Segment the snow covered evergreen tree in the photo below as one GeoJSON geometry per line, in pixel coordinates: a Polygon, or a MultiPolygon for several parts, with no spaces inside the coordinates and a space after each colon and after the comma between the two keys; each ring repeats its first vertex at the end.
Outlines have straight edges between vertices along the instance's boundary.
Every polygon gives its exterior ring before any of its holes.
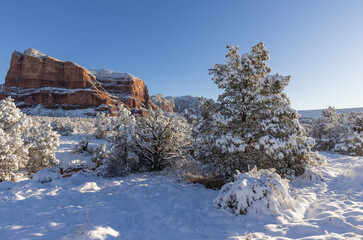
{"type": "Polygon", "coordinates": [[[322,116],[314,121],[313,126],[309,134],[315,139],[316,144],[313,149],[319,150],[330,151],[334,149],[335,145],[340,137],[341,132],[344,131],[342,123],[343,119],[336,111],[335,107],[328,106],[330,107],[322,111],[322,116]]]}
{"type": "Polygon", "coordinates": [[[126,174],[137,170],[138,166],[138,158],[134,151],[134,137],[133,137],[135,125],[135,118],[130,114],[132,113],[121,104],[116,114],[116,118],[113,120],[112,124],[116,131],[116,135],[111,139],[112,145],[109,157],[104,159],[102,162],[103,166],[98,170],[101,175],[111,177],[117,176],[121,176],[126,174]]]}
{"type": "Polygon", "coordinates": [[[316,139],[316,144],[315,149],[325,151],[335,151],[343,154],[363,156],[363,113],[358,113],[354,112],[347,114],[338,114],[333,106],[327,109],[323,110],[322,116],[313,122],[313,127],[310,133],[311,136],[316,139]]]}
{"type": "Polygon", "coordinates": [[[59,144],[59,134],[53,130],[50,124],[41,123],[41,124],[33,126],[30,130],[29,135],[26,141],[28,142],[29,146],[29,159],[27,165],[27,169],[31,172],[35,172],[41,169],[48,168],[59,163],[55,156],[55,152],[59,144]]]}
{"type": "Polygon", "coordinates": [[[51,129],[50,125],[37,124],[19,110],[10,97],[1,101],[0,106],[0,136],[1,140],[0,145],[0,180],[16,180],[16,171],[26,168],[31,171],[34,172],[42,168],[46,168],[57,162],[55,158],[55,151],[58,144],[58,135],[51,129]]]}
{"type": "Polygon", "coordinates": [[[141,170],[154,171],[162,170],[166,167],[178,163],[178,161],[183,161],[186,155],[186,151],[190,145],[190,130],[189,126],[184,118],[178,116],[165,113],[159,109],[155,111],[149,111],[147,116],[138,118],[135,130],[135,150],[139,157],[139,163],[141,170]]]}
{"type": "MultiPolygon", "coordinates": [[[[202,157],[201,161],[212,166],[214,175],[219,175],[226,180],[230,179],[237,170],[245,172],[255,167],[262,169],[275,168],[278,173],[286,176],[302,174],[307,166],[315,163],[310,154],[310,149],[314,143],[313,139],[304,136],[304,130],[298,120],[299,115],[296,110],[291,108],[289,99],[283,91],[290,81],[290,76],[274,75],[268,75],[271,70],[265,63],[269,58],[269,53],[262,42],[252,48],[251,52],[240,56],[238,47],[228,46],[227,64],[215,64],[210,71],[213,76],[213,80],[224,92],[218,97],[218,103],[212,113],[205,114],[197,122],[197,128],[204,129],[200,138],[210,138],[209,144],[212,152],[195,154],[202,157]],[[214,125],[207,126],[212,121],[214,125]]],[[[205,109],[212,109],[208,105],[205,109]]],[[[202,151],[209,149],[205,147],[202,151]]]]}
{"type": "Polygon", "coordinates": [[[28,131],[33,123],[31,119],[29,118],[17,108],[11,97],[9,97],[1,101],[0,106],[0,129],[1,129],[5,132],[11,136],[16,136],[24,138],[28,133],[28,131]]]}
{"type": "Polygon", "coordinates": [[[106,129],[106,128],[111,122],[110,118],[105,115],[107,114],[103,113],[98,113],[96,116],[95,122],[95,126],[96,130],[95,129],[94,136],[98,139],[104,139],[109,136],[108,135],[106,129]]]}
{"type": "Polygon", "coordinates": [[[18,136],[12,136],[7,133],[2,129],[0,127],[0,181],[16,181],[16,176],[15,172],[22,168],[25,168],[27,163],[28,157],[28,148],[24,144],[24,142],[22,138],[18,136]]]}
{"type": "Polygon", "coordinates": [[[343,120],[340,126],[337,127],[337,130],[340,136],[333,150],[340,153],[359,156],[363,156],[363,113],[352,112],[352,113],[342,116],[343,120]]]}

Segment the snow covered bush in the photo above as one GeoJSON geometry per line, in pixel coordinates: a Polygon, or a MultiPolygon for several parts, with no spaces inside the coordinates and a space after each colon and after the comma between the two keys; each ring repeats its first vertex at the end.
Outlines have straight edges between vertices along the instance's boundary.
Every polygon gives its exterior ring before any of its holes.
{"type": "Polygon", "coordinates": [[[95,168],[99,168],[103,163],[105,160],[105,159],[109,158],[110,152],[110,151],[106,149],[106,145],[104,144],[103,144],[99,147],[97,147],[94,149],[92,161],[95,165],[95,168]]]}
{"type": "Polygon", "coordinates": [[[139,168],[148,171],[158,171],[162,170],[166,167],[173,165],[177,165],[179,161],[183,161],[185,158],[190,145],[190,128],[185,119],[179,116],[165,113],[159,109],[155,111],[149,111],[146,116],[138,118],[136,122],[134,144],[135,142],[135,151],[139,158],[139,168]]]}
{"type": "Polygon", "coordinates": [[[268,75],[271,70],[265,63],[269,58],[269,53],[262,42],[252,48],[251,52],[240,56],[238,47],[228,46],[227,64],[217,64],[209,71],[213,76],[213,80],[224,92],[220,95],[216,104],[210,101],[204,101],[195,114],[188,117],[192,122],[195,133],[193,134],[195,150],[195,157],[203,163],[209,166],[210,175],[220,176],[226,182],[232,177],[236,170],[246,172],[254,167],[261,169],[267,169],[274,168],[280,174],[286,176],[301,175],[308,166],[317,163],[310,155],[310,149],[314,144],[314,139],[304,136],[305,131],[298,121],[299,116],[296,110],[292,109],[288,98],[283,91],[290,81],[290,76],[274,75],[268,75]]]}
{"type": "Polygon", "coordinates": [[[62,178],[62,176],[60,173],[58,168],[47,168],[45,169],[39,170],[33,177],[32,179],[37,182],[41,183],[45,183],[50,182],[54,180],[62,178]]]}
{"type": "Polygon", "coordinates": [[[91,155],[93,154],[93,150],[89,145],[89,138],[86,137],[79,141],[74,147],[72,152],[77,154],[86,155],[91,155]]]}
{"type": "Polygon", "coordinates": [[[29,145],[29,159],[27,165],[27,169],[31,172],[36,172],[41,169],[48,168],[59,163],[55,156],[55,152],[59,144],[59,134],[53,130],[49,123],[42,123],[34,126],[30,128],[29,135],[26,140],[29,145]]]}
{"type": "Polygon", "coordinates": [[[218,208],[231,212],[237,215],[240,214],[245,214],[252,211],[259,213],[270,213],[268,212],[278,213],[287,209],[295,209],[295,200],[290,196],[288,180],[282,178],[272,170],[260,170],[258,172],[256,168],[244,174],[239,173],[236,175],[234,181],[224,185],[220,191],[218,196],[214,201],[214,205],[218,208]]]}
{"type": "Polygon", "coordinates": [[[347,114],[338,114],[333,106],[328,108],[329,109],[324,110],[321,117],[317,119],[313,122],[313,127],[310,133],[310,135],[316,139],[316,144],[315,149],[319,150],[328,151],[335,151],[343,154],[356,155],[363,156],[363,113],[358,113],[354,112],[347,114]]]}
{"type": "Polygon", "coordinates": [[[67,117],[68,118],[58,118],[52,121],[51,124],[52,127],[54,131],[56,131],[62,136],[68,136],[74,133],[77,133],[76,129],[76,125],[71,119],[67,117]]]}

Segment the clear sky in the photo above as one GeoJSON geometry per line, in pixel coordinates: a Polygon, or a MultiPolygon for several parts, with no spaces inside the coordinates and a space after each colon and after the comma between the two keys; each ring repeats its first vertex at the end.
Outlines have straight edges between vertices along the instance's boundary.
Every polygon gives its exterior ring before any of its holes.
{"type": "Polygon", "coordinates": [[[226,44],[239,45],[241,52],[248,52],[252,46],[263,40],[270,51],[272,72],[292,76],[291,81],[286,90],[293,107],[299,110],[308,109],[326,108],[330,105],[338,108],[363,107],[363,1],[359,0],[285,0],[246,1],[242,0],[168,0],[98,1],[64,0],[60,1],[18,0],[1,2],[0,15],[0,83],[4,82],[9,67],[11,54],[15,50],[23,51],[31,47],[51,56],[64,60],[71,60],[87,68],[97,69],[104,68],[120,72],[128,72],[139,77],[145,81],[151,95],[161,93],[165,96],[177,96],[186,95],[210,97],[216,99],[220,91],[211,80],[208,70],[214,63],[225,63],[226,44]]]}

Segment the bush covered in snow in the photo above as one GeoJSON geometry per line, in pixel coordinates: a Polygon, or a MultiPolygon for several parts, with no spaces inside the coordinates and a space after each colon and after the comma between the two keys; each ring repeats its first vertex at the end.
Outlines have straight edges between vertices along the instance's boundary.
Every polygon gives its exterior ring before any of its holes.
{"type": "Polygon", "coordinates": [[[242,173],[236,174],[234,181],[224,185],[220,191],[218,196],[214,201],[214,206],[233,213],[237,215],[253,211],[257,213],[266,213],[270,212],[277,213],[287,209],[295,209],[295,200],[290,196],[288,180],[282,178],[272,170],[261,170],[254,169],[249,172],[241,174],[242,173]]]}
{"type": "Polygon", "coordinates": [[[0,181],[8,180],[15,181],[16,179],[16,172],[21,169],[26,169],[31,172],[34,172],[42,168],[48,167],[57,163],[54,153],[56,148],[58,145],[58,135],[51,129],[49,125],[45,125],[41,123],[37,123],[21,112],[15,105],[11,98],[8,98],[1,101],[0,106],[0,181]]]}
{"type": "MultiPolygon", "coordinates": [[[[154,171],[158,171],[170,166],[174,166],[185,160],[190,144],[189,127],[184,118],[172,114],[168,114],[161,111],[149,111],[146,116],[139,116],[136,118],[131,114],[132,113],[121,105],[116,117],[111,119],[111,121],[106,128],[111,129],[115,134],[109,138],[111,142],[111,147],[109,156],[101,161],[101,165],[97,171],[104,176],[118,176],[127,174],[131,172],[154,171]]],[[[99,160],[96,160],[98,165],[99,160]]]]}
{"type": "Polygon", "coordinates": [[[108,150],[107,149],[105,144],[103,144],[99,147],[96,147],[93,152],[93,158],[91,159],[94,164],[95,164],[95,168],[98,168],[104,163],[105,159],[108,159],[110,155],[110,151],[108,150]]]}
{"type": "Polygon", "coordinates": [[[305,131],[298,121],[299,116],[296,110],[291,108],[289,99],[283,91],[290,81],[290,76],[274,75],[268,75],[271,70],[265,63],[269,58],[269,53],[262,42],[252,48],[251,52],[240,56],[238,47],[228,46],[227,64],[216,64],[210,71],[213,76],[213,81],[224,91],[219,97],[216,104],[211,100],[203,101],[197,110],[188,111],[187,117],[193,125],[193,135],[195,150],[195,157],[210,168],[208,174],[216,176],[228,181],[237,169],[244,172],[256,166],[260,169],[274,168],[278,173],[286,176],[301,175],[308,166],[316,163],[310,154],[310,149],[314,144],[314,139],[304,136],[305,131]]]}
{"type": "Polygon", "coordinates": [[[54,180],[62,178],[62,176],[59,171],[59,169],[55,168],[48,168],[40,170],[35,174],[34,175],[32,179],[37,182],[41,183],[45,183],[50,182],[54,180]]]}
{"type": "Polygon", "coordinates": [[[183,161],[188,153],[190,145],[190,128],[185,119],[179,116],[165,113],[160,110],[149,111],[147,115],[137,119],[135,130],[135,151],[139,158],[139,167],[149,171],[157,171],[162,170],[166,167],[173,165],[178,165],[178,161],[183,161]]]}
{"type": "Polygon", "coordinates": [[[93,148],[89,146],[89,138],[86,137],[79,141],[74,147],[72,151],[73,153],[85,155],[92,155],[93,153],[93,148]]]}
{"type": "Polygon", "coordinates": [[[333,106],[328,108],[329,109],[324,110],[321,117],[317,119],[313,122],[313,126],[309,134],[316,139],[316,144],[315,148],[318,150],[331,151],[335,151],[343,154],[356,155],[363,156],[363,113],[353,112],[346,114],[338,114],[333,106]]]}

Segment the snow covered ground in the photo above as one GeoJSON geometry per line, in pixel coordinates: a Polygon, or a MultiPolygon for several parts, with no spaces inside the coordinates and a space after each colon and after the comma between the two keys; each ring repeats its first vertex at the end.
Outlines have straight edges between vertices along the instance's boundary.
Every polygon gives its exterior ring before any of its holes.
{"type": "MultiPolygon", "coordinates": [[[[299,193],[298,201],[302,204],[297,215],[282,214],[278,215],[249,213],[241,216],[236,216],[213,207],[213,201],[219,191],[207,189],[199,185],[188,184],[171,175],[160,173],[135,174],[127,177],[107,179],[84,173],[76,173],[72,177],[55,179],[51,182],[41,183],[34,180],[25,180],[17,183],[9,182],[0,182],[0,239],[122,239],[247,239],[298,239],[363,239],[363,157],[353,157],[330,153],[323,153],[328,159],[328,165],[317,170],[323,176],[323,181],[300,178],[290,182],[293,194],[299,193]]],[[[64,168],[80,165],[86,166],[90,161],[90,156],[71,154],[72,147],[84,136],[63,136],[56,156],[64,168]]],[[[103,143],[99,140],[91,139],[94,145],[103,143]]]]}

